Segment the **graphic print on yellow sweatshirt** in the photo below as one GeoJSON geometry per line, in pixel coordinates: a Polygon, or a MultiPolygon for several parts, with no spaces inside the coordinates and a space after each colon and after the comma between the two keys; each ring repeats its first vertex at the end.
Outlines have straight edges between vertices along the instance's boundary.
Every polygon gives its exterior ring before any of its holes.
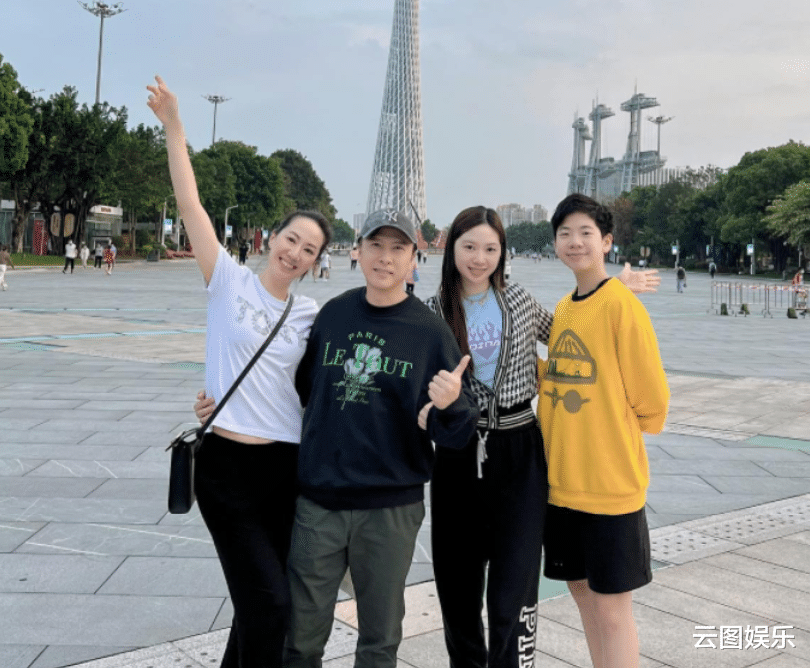
{"type": "Polygon", "coordinates": [[[594,514],[618,515],[637,511],[644,506],[649,479],[649,467],[642,432],[659,433],[663,428],[668,408],[669,392],[655,334],[648,313],[638,298],[617,280],[609,280],[584,299],[575,302],[570,294],[557,305],[549,342],[549,359],[541,370],[538,415],[544,440],[549,471],[550,503],[594,514]]]}

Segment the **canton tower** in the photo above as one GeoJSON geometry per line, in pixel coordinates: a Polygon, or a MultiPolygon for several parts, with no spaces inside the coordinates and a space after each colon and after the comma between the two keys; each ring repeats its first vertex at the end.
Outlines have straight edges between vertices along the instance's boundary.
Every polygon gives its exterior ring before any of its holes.
{"type": "Polygon", "coordinates": [[[388,65],[373,167],[366,212],[370,213],[379,209],[391,207],[417,219],[417,225],[426,219],[426,208],[424,176],[423,140],[421,109],[418,20],[419,0],[395,0],[395,6],[388,65]]]}

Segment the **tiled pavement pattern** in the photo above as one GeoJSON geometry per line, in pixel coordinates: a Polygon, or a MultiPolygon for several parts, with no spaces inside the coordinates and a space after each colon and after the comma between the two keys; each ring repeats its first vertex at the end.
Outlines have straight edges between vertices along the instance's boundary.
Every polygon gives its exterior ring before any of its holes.
{"type": "MultiPolygon", "coordinates": [[[[8,292],[0,293],[0,668],[206,666],[218,665],[231,610],[208,534],[197,513],[173,517],[165,512],[168,439],[182,424],[194,420],[190,406],[203,381],[205,294],[193,261],[121,264],[112,276],[80,268],[71,276],[52,269],[10,271],[8,292]]],[[[677,295],[670,271],[659,294],[643,297],[656,326],[673,396],[666,433],[647,439],[653,479],[648,506],[657,566],[654,583],[635,595],[644,666],[715,666],[810,667],[810,357],[807,353],[810,320],[721,317],[709,313],[708,277],[690,274],[687,294],[677,295]],[[794,647],[743,650],[694,648],[695,625],[757,627],[791,626],[794,647]]],[[[409,579],[406,636],[400,651],[401,666],[447,666],[433,586],[426,522],[409,579]]],[[[537,635],[538,666],[590,666],[575,607],[557,583],[543,582],[537,635]]],[[[574,284],[561,262],[515,260],[513,276],[549,308],[574,284]]],[[[349,666],[355,638],[353,602],[342,602],[329,648],[330,667],[349,666]]],[[[348,271],[348,258],[337,257],[328,284],[306,278],[297,289],[322,301],[362,282],[362,274],[348,271]]],[[[424,298],[436,288],[440,261],[433,256],[421,267],[417,295],[424,298]]],[[[248,262],[258,269],[261,257],[248,262]]]]}

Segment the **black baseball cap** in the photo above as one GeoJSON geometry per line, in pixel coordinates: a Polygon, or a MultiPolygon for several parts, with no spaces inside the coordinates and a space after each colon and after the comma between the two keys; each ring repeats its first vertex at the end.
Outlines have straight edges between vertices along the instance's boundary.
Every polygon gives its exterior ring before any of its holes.
{"type": "Polygon", "coordinates": [[[417,243],[417,233],[416,228],[412,220],[401,212],[394,209],[389,208],[376,211],[370,214],[366,219],[361,228],[359,237],[366,238],[381,228],[386,227],[391,227],[402,232],[415,244],[417,243]]]}

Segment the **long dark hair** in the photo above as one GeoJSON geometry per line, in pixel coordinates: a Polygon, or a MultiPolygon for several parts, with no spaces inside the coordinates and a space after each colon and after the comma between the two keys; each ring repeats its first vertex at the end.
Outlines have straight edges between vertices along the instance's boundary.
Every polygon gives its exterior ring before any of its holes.
{"type": "MultiPolygon", "coordinates": [[[[440,302],[444,318],[450,327],[463,355],[471,355],[466,324],[466,316],[462,299],[462,280],[455,261],[455,244],[459,237],[478,225],[486,224],[496,231],[501,248],[501,252],[497,268],[490,277],[490,283],[495,290],[502,291],[505,287],[505,276],[506,240],[503,225],[499,216],[495,210],[482,206],[476,206],[465,209],[458,214],[452,223],[445,246],[439,294],[440,302]]],[[[469,368],[474,370],[474,365],[471,357],[469,368]]]]}

